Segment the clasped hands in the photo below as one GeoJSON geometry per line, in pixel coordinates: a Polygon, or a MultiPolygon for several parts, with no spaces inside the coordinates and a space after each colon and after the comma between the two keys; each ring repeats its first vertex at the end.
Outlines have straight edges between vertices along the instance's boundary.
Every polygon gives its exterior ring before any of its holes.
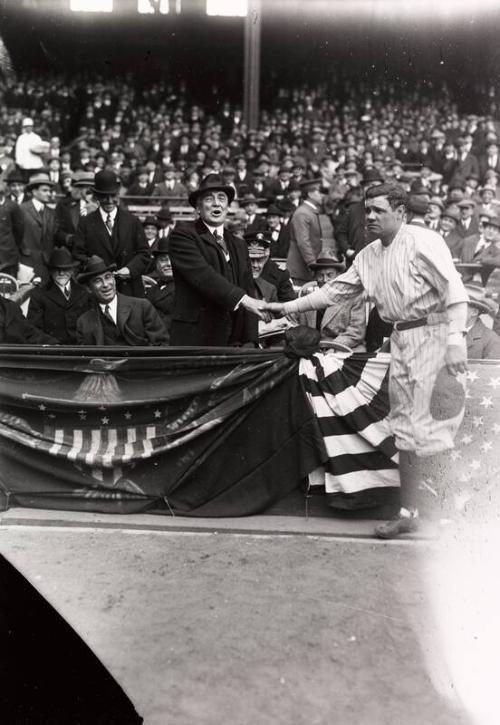
{"type": "Polygon", "coordinates": [[[273,318],[275,314],[284,315],[284,303],[269,303],[262,300],[258,300],[246,295],[241,299],[241,305],[247,310],[255,314],[266,323],[270,322],[273,318]]]}

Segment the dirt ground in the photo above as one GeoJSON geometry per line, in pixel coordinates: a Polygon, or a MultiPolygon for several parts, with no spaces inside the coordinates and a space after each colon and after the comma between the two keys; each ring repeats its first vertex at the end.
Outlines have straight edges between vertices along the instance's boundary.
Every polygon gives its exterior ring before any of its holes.
{"type": "Polygon", "coordinates": [[[427,595],[419,571],[421,558],[427,556],[428,543],[391,544],[310,536],[71,528],[32,525],[0,527],[0,551],[53,603],[97,654],[121,684],[148,725],[384,725],[401,722],[405,725],[457,725],[468,722],[445,692],[449,683],[434,648],[436,639],[427,614],[427,595]]]}

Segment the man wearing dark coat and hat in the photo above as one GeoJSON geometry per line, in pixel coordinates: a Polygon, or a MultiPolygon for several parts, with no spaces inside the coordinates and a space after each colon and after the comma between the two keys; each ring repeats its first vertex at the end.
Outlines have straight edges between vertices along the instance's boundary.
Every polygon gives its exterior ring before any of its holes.
{"type": "Polygon", "coordinates": [[[115,278],[116,265],[107,263],[97,255],[91,255],[83,271],[78,277],[78,281],[86,284],[94,300],[94,305],[77,319],[77,341],[83,345],[105,345],[153,346],[166,345],[168,341],[165,327],[153,305],[147,299],[140,299],[117,293],[115,278]]]}
{"type": "Polygon", "coordinates": [[[261,304],[252,297],[253,285],[247,246],[245,242],[224,229],[229,206],[235,195],[234,187],[225,184],[220,175],[210,174],[202,180],[199,189],[189,194],[189,202],[197,210],[199,217],[195,222],[178,223],[169,237],[171,258],[175,285],[175,295],[170,342],[174,346],[219,346],[256,344],[258,339],[257,318],[261,304]]]}
{"type": "Polygon", "coordinates": [[[169,335],[171,324],[175,291],[171,261],[169,255],[169,242],[167,238],[160,238],[157,245],[152,251],[153,265],[151,276],[157,284],[152,285],[146,292],[146,297],[153,305],[159,314],[169,335]]]}
{"type": "Polygon", "coordinates": [[[119,204],[120,181],[113,171],[104,170],[96,173],[94,185],[94,197],[99,207],[96,211],[80,218],[73,249],[74,256],[80,261],[85,262],[93,255],[101,257],[107,265],[116,265],[117,286],[120,293],[136,297],[144,297],[144,288],[142,279],[149,262],[149,249],[140,220],[119,204]]]}
{"type": "Polygon", "coordinates": [[[54,249],[48,262],[48,267],[50,278],[44,285],[35,288],[30,296],[27,319],[39,329],[56,338],[62,344],[70,345],[77,343],[76,330],[76,324],[79,317],[91,307],[91,298],[88,290],[73,279],[75,269],[78,265],[67,248],[63,247],[54,249]]]}

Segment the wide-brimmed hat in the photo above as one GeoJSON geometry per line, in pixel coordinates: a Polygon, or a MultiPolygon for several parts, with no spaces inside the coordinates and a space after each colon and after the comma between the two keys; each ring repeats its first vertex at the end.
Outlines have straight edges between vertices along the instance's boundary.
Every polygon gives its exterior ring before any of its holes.
{"type": "Polygon", "coordinates": [[[234,200],[235,194],[235,188],[226,184],[220,174],[210,173],[200,183],[199,188],[189,194],[188,200],[191,206],[195,207],[199,198],[205,194],[216,191],[223,191],[228,197],[229,205],[234,200]]]}
{"type": "Polygon", "coordinates": [[[465,288],[469,296],[469,300],[468,304],[479,309],[481,312],[493,315],[494,311],[492,301],[488,299],[486,290],[481,285],[470,283],[465,285],[465,288]]]}
{"type": "Polygon", "coordinates": [[[75,186],[81,186],[90,187],[94,186],[95,176],[93,172],[81,170],[74,171],[72,185],[75,186]]]}
{"type": "Polygon", "coordinates": [[[117,268],[116,264],[107,265],[102,258],[97,255],[92,255],[87,261],[82,272],[78,275],[77,280],[79,282],[89,281],[94,277],[100,274],[102,274],[108,271],[113,271],[117,268]]]}
{"type": "Polygon", "coordinates": [[[55,184],[50,178],[47,173],[43,172],[39,172],[31,176],[26,186],[27,189],[33,188],[37,186],[44,185],[55,186],[55,184]]]}
{"type": "Polygon", "coordinates": [[[151,254],[155,257],[161,255],[169,254],[169,241],[168,237],[162,237],[159,241],[157,247],[151,250],[151,254]]]}
{"type": "Polygon", "coordinates": [[[80,263],[73,258],[69,250],[65,247],[57,247],[53,249],[46,266],[50,269],[58,268],[59,269],[71,269],[77,266],[80,263]]]}
{"type": "Polygon", "coordinates": [[[119,179],[115,172],[107,169],[104,169],[95,174],[94,184],[93,185],[94,191],[97,195],[101,194],[102,195],[115,194],[119,192],[121,184],[119,179]]]}
{"type": "Polygon", "coordinates": [[[310,269],[314,271],[321,269],[329,268],[333,267],[339,269],[345,269],[345,265],[344,262],[340,261],[337,256],[333,255],[334,254],[328,255],[324,254],[316,259],[316,261],[310,265],[310,269]]]}

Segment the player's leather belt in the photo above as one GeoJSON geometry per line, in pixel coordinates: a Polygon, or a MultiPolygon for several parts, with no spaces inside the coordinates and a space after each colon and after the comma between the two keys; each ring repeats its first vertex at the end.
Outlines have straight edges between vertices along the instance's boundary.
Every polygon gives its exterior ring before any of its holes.
{"type": "Polygon", "coordinates": [[[410,321],[398,321],[394,323],[394,329],[401,331],[419,327],[427,325],[428,321],[428,317],[424,317],[419,319],[410,321]]]}

